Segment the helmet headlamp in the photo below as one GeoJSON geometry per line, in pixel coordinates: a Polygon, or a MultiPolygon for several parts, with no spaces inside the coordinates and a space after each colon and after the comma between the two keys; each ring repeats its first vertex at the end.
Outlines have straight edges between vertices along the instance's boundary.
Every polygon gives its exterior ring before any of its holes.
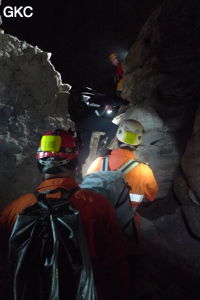
{"type": "Polygon", "coordinates": [[[44,135],[41,140],[41,150],[44,152],[50,152],[55,153],[59,152],[59,151],[61,147],[61,136],[55,135],[44,135]]]}

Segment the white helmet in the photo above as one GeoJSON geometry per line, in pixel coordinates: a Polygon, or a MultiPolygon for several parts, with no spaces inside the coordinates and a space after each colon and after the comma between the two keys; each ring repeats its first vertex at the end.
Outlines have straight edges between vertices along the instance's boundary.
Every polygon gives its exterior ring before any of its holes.
{"type": "Polygon", "coordinates": [[[130,145],[136,145],[134,146],[141,144],[144,131],[144,127],[137,121],[135,120],[129,119],[121,122],[116,133],[116,135],[117,139],[123,143],[130,145]]]}

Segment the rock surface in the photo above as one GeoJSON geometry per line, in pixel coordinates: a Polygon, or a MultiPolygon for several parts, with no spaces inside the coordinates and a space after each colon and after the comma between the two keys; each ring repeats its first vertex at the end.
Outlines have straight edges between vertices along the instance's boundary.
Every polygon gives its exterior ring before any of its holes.
{"type": "Polygon", "coordinates": [[[166,0],[160,9],[156,10],[143,27],[137,40],[131,48],[124,62],[125,83],[122,95],[132,103],[132,107],[121,117],[132,117],[143,123],[146,133],[142,146],[138,152],[139,157],[150,162],[159,184],[160,190],[157,201],[147,208],[141,207],[140,212],[142,216],[140,254],[134,263],[135,270],[133,283],[134,299],[150,299],[195,300],[199,299],[200,254],[200,190],[199,179],[200,175],[199,154],[200,149],[199,134],[200,125],[199,96],[200,75],[199,36],[199,28],[200,6],[198,1],[179,0],[174,2],[166,0]]]}
{"type": "MultiPolygon", "coordinates": [[[[159,183],[160,191],[158,198],[162,198],[166,196],[171,187],[180,165],[180,160],[185,150],[187,142],[191,135],[195,114],[199,104],[199,88],[200,80],[199,71],[200,67],[199,50],[199,16],[200,14],[198,1],[190,1],[180,0],[173,3],[167,0],[163,4],[160,8],[155,11],[145,24],[138,36],[137,40],[131,48],[124,62],[125,80],[124,88],[122,96],[127,99],[132,103],[132,108],[130,112],[126,113],[126,116],[132,116],[143,123],[146,131],[146,135],[139,155],[149,161],[154,171],[159,183]]],[[[198,185],[197,180],[191,185],[198,185]]],[[[189,149],[193,149],[190,142],[189,149]]]]}
{"type": "Polygon", "coordinates": [[[0,35],[0,138],[0,159],[1,163],[0,176],[0,184],[2,188],[0,206],[3,207],[7,203],[24,193],[32,191],[40,179],[39,173],[37,170],[35,160],[35,153],[41,136],[45,131],[61,127],[68,129],[70,126],[70,120],[67,111],[67,104],[69,85],[62,83],[60,74],[56,72],[50,61],[51,54],[40,50],[37,46],[33,47],[24,41],[20,41],[15,37],[5,34],[1,30],[0,35]]]}

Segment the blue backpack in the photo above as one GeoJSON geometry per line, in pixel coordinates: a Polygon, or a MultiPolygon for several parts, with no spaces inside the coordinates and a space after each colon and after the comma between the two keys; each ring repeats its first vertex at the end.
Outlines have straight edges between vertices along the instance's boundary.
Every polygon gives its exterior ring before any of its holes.
{"type": "Polygon", "coordinates": [[[119,223],[121,229],[124,235],[127,239],[132,239],[137,240],[137,233],[135,224],[134,219],[134,211],[131,204],[129,193],[130,188],[126,182],[125,183],[124,177],[127,173],[140,163],[132,159],[131,159],[120,168],[118,170],[112,171],[108,170],[108,163],[109,157],[105,155],[102,159],[101,171],[97,171],[92,173],[85,176],[80,186],[81,188],[90,189],[106,197],[115,209],[116,213],[119,223]]]}

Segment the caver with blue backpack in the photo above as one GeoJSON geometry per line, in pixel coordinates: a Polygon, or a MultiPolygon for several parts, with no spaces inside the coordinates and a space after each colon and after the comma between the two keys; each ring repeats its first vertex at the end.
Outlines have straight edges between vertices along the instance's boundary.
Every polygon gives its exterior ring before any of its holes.
{"type": "Polygon", "coordinates": [[[109,157],[105,156],[102,160],[101,170],[87,175],[83,180],[80,186],[83,188],[90,189],[103,195],[107,198],[114,208],[123,234],[126,240],[136,242],[138,241],[137,232],[134,220],[134,210],[131,206],[131,202],[129,192],[130,188],[124,179],[124,176],[140,163],[132,159],[131,159],[118,169],[119,170],[111,171],[109,170],[108,163],[109,157]]]}
{"type": "MultiPolygon", "coordinates": [[[[139,163],[133,167],[124,175],[124,179],[126,183],[130,186],[129,194],[131,203],[131,206],[136,212],[135,218],[137,227],[138,229],[140,226],[140,217],[137,211],[138,206],[142,203],[147,202],[154,201],[158,191],[158,185],[152,170],[148,164],[138,161],[134,151],[141,145],[144,132],[144,128],[141,123],[135,120],[129,119],[123,121],[120,123],[116,133],[116,137],[118,141],[118,148],[112,150],[108,157],[108,169],[111,171],[115,171],[121,168],[132,159],[134,161],[139,163]]],[[[101,170],[102,162],[104,157],[98,157],[91,165],[87,171],[87,174],[90,174],[101,170]]]]}

